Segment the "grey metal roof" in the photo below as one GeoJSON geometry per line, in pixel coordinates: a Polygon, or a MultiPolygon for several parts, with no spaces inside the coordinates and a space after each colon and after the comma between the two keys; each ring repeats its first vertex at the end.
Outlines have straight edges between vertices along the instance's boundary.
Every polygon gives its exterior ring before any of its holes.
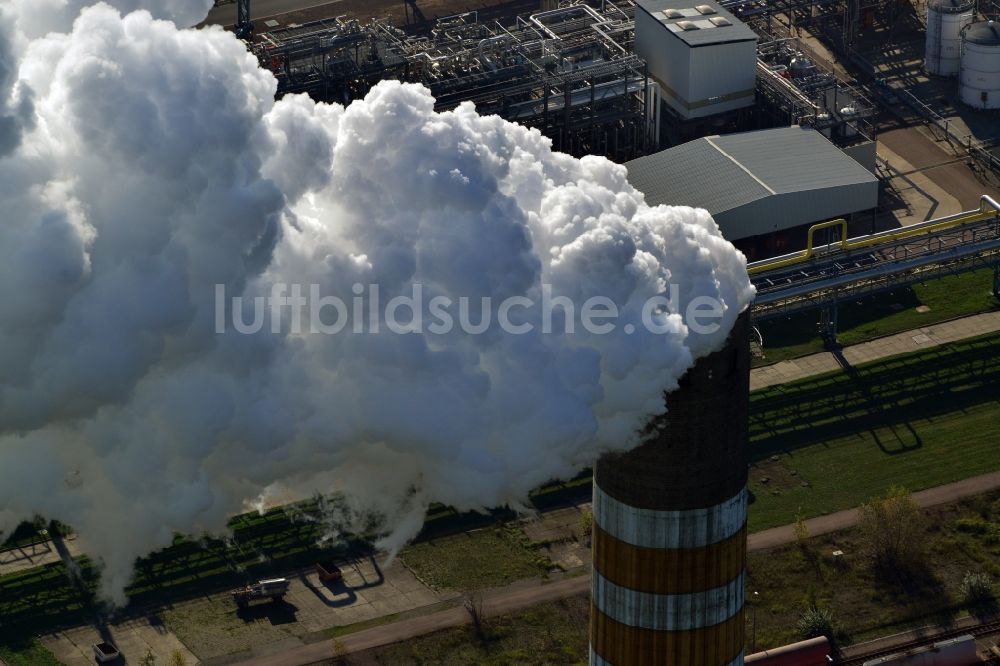
{"type": "Polygon", "coordinates": [[[1000,45],[1000,25],[993,21],[984,21],[971,24],[963,31],[964,41],[984,45],[1000,45]]]}
{"type": "Polygon", "coordinates": [[[740,41],[756,41],[757,35],[750,28],[713,0],[637,0],[637,6],[640,11],[645,11],[666,26],[671,33],[693,47],[740,41]],[[714,17],[723,17],[730,21],[732,25],[716,25],[709,20],[714,17]],[[683,30],[676,24],[686,21],[694,23],[697,29],[683,30]],[[682,16],[671,18],[659,13],[667,10],[678,10],[682,16]],[[704,14],[697,9],[704,6],[710,7],[714,11],[710,14],[704,14]]]}
{"type": "Polygon", "coordinates": [[[705,137],[626,163],[630,183],[644,193],[648,204],[685,205],[704,208],[714,215],[769,196],[866,183],[877,183],[876,177],[814,129],[795,126],[720,136],[705,137]]]}

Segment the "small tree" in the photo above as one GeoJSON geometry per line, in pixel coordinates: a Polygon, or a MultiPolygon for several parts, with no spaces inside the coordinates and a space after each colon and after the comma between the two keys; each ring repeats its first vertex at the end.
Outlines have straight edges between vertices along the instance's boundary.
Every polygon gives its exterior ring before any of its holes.
{"type": "Polygon", "coordinates": [[[469,615],[475,634],[479,640],[485,642],[487,626],[486,627],[485,604],[482,592],[477,590],[466,591],[463,595],[463,606],[469,615]]]}
{"type": "Polygon", "coordinates": [[[917,573],[924,563],[924,551],[923,538],[925,527],[924,517],[906,488],[892,486],[884,497],[873,499],[859,507],[859,527],[863,548],[878,572],[892,575],[917,573]]]}

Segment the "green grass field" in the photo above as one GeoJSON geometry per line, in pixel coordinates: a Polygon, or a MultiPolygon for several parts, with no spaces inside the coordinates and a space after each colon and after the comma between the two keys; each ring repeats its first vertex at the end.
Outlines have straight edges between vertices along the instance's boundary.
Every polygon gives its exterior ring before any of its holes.
{"type": "Polygon", "coordinates": [[[424,582],[437,588],[464,591],[500,586],[522,579],[545,576],[553,564],[532,547],[521,530],[509,525],[484,528],[411,544],[401,552],[399,558],[424,582]]]}
{"type": "Polygon", "coordinates": [[[839,372],[753,392],[750,407],[750,488],[754,498],[750,510],[750,531],[793,522],[798,514],[808,517],[854,506],[894,484],[917,490],[1000,469],[1000,333],[866,364],[847,372],[839,372]]]}
{"type": "MultiPolygon", "coordinates": [[[[931,281],[841,306],[839,310],[839,341],[845,346],[963,316],[1000,309],[1000,305],[992,293],[992,270],[986,269],[931,281]],[[917,312],[916,308],[921,305],[931,308],[926,312],[917,312]]],[[[765,359],[755,359],[754,366],[764,365],[824,350],[817,333],[818,313],[814,311],[795,315],[762,324],[759,328],[764,341],[765,359]]]]}
{"type": "Polygon", "coordinates": [[[13,639],[0,647],[0,659],[9,666],[59,666],[60,662],[36,639],[13,639]]]}

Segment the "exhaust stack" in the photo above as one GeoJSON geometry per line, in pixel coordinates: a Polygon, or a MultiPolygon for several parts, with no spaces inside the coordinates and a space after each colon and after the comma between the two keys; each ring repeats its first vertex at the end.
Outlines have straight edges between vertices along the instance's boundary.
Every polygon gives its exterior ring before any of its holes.
{"type": "Polygon", "coordinates": [[[699,360],[680,381],[680,387],[666,396],[667,413],[652,424],[646,442],[629,452],[604,455],[595,466],[594,483],[593,575],[590,632],[592,666],[742,666],[744,641],[744,578],[746,551],[749,362],[749,310],[740,316],[723,349],[699,360]]]}

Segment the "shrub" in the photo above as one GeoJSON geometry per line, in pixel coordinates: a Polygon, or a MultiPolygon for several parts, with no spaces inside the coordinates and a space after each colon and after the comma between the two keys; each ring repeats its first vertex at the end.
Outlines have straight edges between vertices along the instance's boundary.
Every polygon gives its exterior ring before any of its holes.
{"type": "Polygon", "coordinates": [[[334,663],[337,664],[344,665],[349,663],[348,658],[350,653],[346,644],[342,639],[334,638],[332,642],[332,652],[334,663]]]}
{"type": "Polygon", "coordinates": [[[981,538],[985,543],[990,545],[1000,543],[1000,524],[993,523],[977,517],[969,517],[958,519],[955,523],[956,529],[961,532],[971,534],[981,538]]]}
{"type": "Polygon", "coordinates": [[[805,548],[806,543],[810,536],[810,533],[807,525],[804,519],[801,515],[798,515],[793,526],[793,534],[797,544],[801,548],[805,548]]]}
{"type": "Polygon", "coordinates": [[[967,572],[962,581],[960,588],[960,593],[967,604],[974,606],[982,605],[994,601],[994,597],[993,586],[991,578],[988,574],[981,572],[967,572]]]}
{"type": "Polygon", "coordinates": [[[822,636],[826,636],[832,639],[833,635],[833,614],[829,609],[816,606],[810,606],[800,617],[797,626],[802,637],[806,639],[822,636]]]}
{"type": "Polygon", "coordinates": [[[591,509],[587,508],[582,511],[579,517],[578,526],[580,533],[583,538],[588,539],[591,537],[593,529],[593,514],[591,509]]]}
{"type": "Polygon", "coordinates": [[[926,527],[924,517],[907,489],[893,486],[884,497],[875,498],[859,507],[859,526],[864,550],[874,565],[876,572],[894,577],[900,575],[917,575],[925,563],[924,539],[926,527]]]}

